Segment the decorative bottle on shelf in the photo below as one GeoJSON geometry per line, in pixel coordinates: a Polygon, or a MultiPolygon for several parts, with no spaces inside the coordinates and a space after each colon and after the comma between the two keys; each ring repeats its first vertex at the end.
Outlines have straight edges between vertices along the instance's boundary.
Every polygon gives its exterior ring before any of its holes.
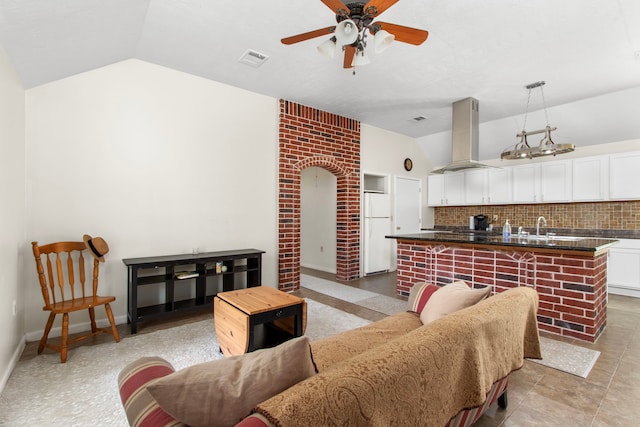
{"type": "Polygon", "coordinates": [[[503,239],[509,239],[511,236],[511,226],[507,218],[503,227],[502,233],[503,239]]]}

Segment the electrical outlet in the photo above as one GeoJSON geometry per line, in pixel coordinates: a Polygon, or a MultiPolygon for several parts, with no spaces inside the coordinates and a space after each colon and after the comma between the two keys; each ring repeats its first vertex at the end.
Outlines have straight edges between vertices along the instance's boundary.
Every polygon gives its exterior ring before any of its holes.
{"type": "Polygon", "coordinates": [[[17,301],[15,300],[13,300],[12,305],[12,312],[14,316],[17,315],[17,301]]]}
{"type": "Polygon", "coordinates": [[[494,214],[492,218],[492,222],[497,223],[498,219],[498,215],[496,214],[494,214]]]}

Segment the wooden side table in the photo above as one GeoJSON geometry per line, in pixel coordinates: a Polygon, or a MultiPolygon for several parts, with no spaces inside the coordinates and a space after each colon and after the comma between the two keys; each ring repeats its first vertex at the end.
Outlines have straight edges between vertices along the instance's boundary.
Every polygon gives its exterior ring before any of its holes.
{"type": "Polygon", "coordinates": [[[243,354],[260,348],[278,344],[290,338],[302,336],[306,326],[306,303],[303,299],[267,286],[260,286],[237,290],[218,293],[214,299],[214,320],[217,336],[221,351],[227,356],[243,354]],[[272,338],[264,337],[264,342],[259,342],[256,326],[261,326],[265,336],[269,331],[272,338]]]}

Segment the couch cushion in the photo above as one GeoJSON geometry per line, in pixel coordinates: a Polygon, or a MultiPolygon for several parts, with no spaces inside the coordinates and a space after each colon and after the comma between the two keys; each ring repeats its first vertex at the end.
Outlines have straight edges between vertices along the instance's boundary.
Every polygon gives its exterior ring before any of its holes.
{"type": "Polygon", "coordinates": [[[311,345],[313,357],[319,372],[333,368],[337,363],[381,345],[385,345],[391,340],[401,336],[423,325],[416,313],[408,312],[400,312],[365,326],[312,342],[311,345]]]}
{"type": "Polygon", "coordinates": [[[433,293],[439,289],[440,287],[436,285],[430,284],[426,282],[417,283],[411,288],[408,300],[407,310],[420,314],[433,293]]]}
{"type": "Polygon", "coordinates": [[[484,299],[489,295],[491,289],[488,287],[479,288],[475,289],[470,287],[463,281],[456,281],[442,287],[429,298],[420,316],[420,320],[425,324],[441,318],[449,314],[464,308],[471,306],[484,299]]]}
{"type": "Polygon", "coordinates": [[[159,380],[148,387],[149,392],[158,402],[163,409],[177,419],[193,427],[209,425],[232,426],[250,414],[252,407],[316,373],[310,350],[308,337],[298,337],[273,348],[260,350],[240,356],[236,356],[195,365],[178,371],[159,380]]]}

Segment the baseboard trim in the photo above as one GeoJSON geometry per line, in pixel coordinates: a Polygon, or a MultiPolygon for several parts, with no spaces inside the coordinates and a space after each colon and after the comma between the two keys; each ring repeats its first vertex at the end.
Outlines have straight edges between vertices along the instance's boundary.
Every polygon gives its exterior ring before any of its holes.
{"type": "MultiPolygon", "coordinates": [[[[69,325],[69,334],[72,334],[90,331],[91,327],[90,321],[79,323],[69,325]]],[[[27,342],[35,341],[39,341],[44,333],[44,329],[41,330],[29,332],[25,335],[27,342]]],[[[61,326],[52,328],[48,337],[52,338],[61,336],[61,326]]],[[[103,328],[108,328],[110,325],[107,318],[96,319],[97,326],[103,328]]],[[[116,316],[115,318],[116,326],[127,322],[127,315],[116,316]]]]}
{"type": "Polygon", "coordinates": [[[25,348],[26,344],[26,335],[23,335],[16,348],[10,360],[10,363],[5,368],[5,373],[4,371],[0,380],[0,393],[2,393],[11,374],[18,362],[25,348]]]}
{"type": "Polygon", "coordinates": [[[336,269],[327,268],[326,266],[322,266],[310,264],[304,263],[306,264],[300,264],[301,267],[307,268],[324,272],[334,274],[336,274],[336,269]]]}

